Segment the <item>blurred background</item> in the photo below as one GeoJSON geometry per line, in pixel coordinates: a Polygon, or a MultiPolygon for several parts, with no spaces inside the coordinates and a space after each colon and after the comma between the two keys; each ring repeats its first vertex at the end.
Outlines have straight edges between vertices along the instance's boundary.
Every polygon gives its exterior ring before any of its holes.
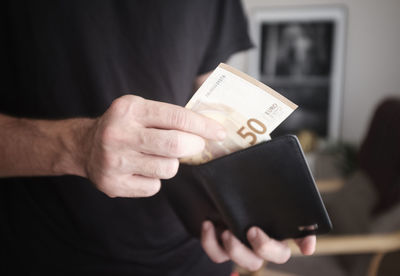
{"type": "MultiPolygon", "coordinates": [[[[249,27],[255,47],[251,51],[234,55],[228,63],[260,80],[300,106],[280,127],[272,133],[272,137],[292,132],[298,136],[306,155],[307,159],[334,225],[334,231],[329,235],[319,237],[316,255],[312,257],[302,257],[294,250],[294,257],[285,265],[268,264],[261,270],[251,275],[400,275],[400,48],[400,0],[242,0],[243,5],[248,15],[249,27]]],[[[251,274],[238,268],[242,276],[251,274]]]]}

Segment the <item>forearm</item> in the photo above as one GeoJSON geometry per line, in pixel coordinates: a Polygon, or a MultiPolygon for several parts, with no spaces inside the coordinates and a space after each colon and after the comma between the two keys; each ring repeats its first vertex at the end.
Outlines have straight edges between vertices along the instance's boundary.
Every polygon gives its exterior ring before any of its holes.
{"type": "Polygon", "coordinates": [[[87,119],[47,120],[21,119],[0,114],[0,177],[25,176],[42,176],[71,174],[75,175],[86,176],[84,165],[85,150],[94,121],[93,119],[87,119]]]}

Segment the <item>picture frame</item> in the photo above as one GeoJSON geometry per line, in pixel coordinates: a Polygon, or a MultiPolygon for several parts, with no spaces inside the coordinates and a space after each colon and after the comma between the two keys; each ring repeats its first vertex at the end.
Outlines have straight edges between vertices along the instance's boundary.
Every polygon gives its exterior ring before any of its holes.
{"type": "Polygon", "coordinates": [[[347,10],[344,6],[334,5],[336,6],[307,6],[273,7],[254,10],[250,16],[250,32],[255,47],[250,53],[248,70],[250,74],[297,104],[299,108],[283,123],[272,134],[279,135],[290,133],[297,133],[303,130],[308,130],[323,139],[335,141],[340,140],[341,134],[343,86],[347,10]]]}

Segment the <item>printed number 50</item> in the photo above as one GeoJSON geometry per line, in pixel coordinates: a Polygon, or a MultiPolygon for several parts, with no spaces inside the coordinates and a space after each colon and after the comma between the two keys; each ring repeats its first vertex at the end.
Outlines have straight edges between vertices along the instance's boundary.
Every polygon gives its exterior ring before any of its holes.
{"type": "Polygon", "coordinates": [[[263,134],[265,133],[267,129],[265,125],[260,121],[254,118],[252,118],[247,121],[247,125],[253,132],[244,132],[245,128],[243,125],[237,132],[243,139],[247,139],[245,138],[249,137],[251,138],[250,145],[254,145],[256,143],[257,139],[256,134],[252,133],[255,132],[255,133],[259,134],[263,134]]]}

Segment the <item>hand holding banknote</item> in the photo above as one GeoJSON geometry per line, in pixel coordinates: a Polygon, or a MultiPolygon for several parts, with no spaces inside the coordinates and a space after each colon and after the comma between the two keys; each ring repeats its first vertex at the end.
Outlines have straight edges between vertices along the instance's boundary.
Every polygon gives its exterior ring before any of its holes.
{"type": "Polygon", "coordinates": [[[85,134],[81,134],[88,143],[80,143],[82,149],[78,151],[83,156],[79,159],[83,162],[81,167],[85,168],[85,177],[89,178],[99,190],[111,197],[145,197],[154,195],[159,191],[161,184],[160,179],[167,179],[172,177],[176,174],[179,165],[178,158],[196,154],[204,149],[204,140],[216,140],[223,139],[226,135],[224,129],[215,121],[179,106],[165,103],[148,100],[136,96],[128,95],[116,99],[105,113],[93,121],[89,131],[85,134]]]}

